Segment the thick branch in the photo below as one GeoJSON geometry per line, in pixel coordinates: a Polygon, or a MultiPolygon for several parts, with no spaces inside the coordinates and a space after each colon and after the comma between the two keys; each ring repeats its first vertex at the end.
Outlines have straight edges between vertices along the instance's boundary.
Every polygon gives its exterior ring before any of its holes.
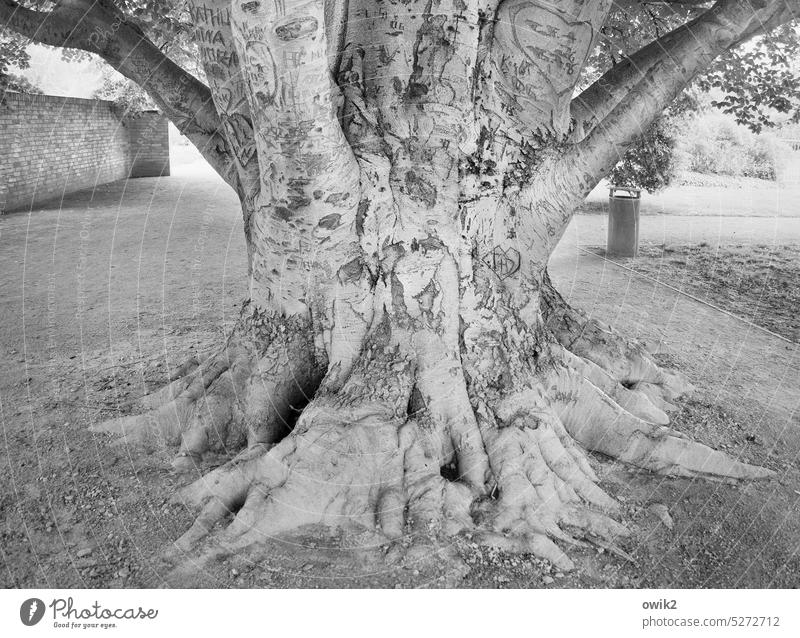
{"type": "Polygon", "coordinates": [[[692,30],[703,16],[679,27],[640,49],[634,54],[615,65],[595,82],[574,98],[571,107],[571,114],[574,123],[572,137],[576,142],[583,138],[619,104],[653,67],[657,63],[669,55],[670,47],[683,37],[691,36],[692,30]]]}
{"type": "Polygon", "coordinates": [[[744,34],[756,32],[756,25],[773,26],[778,19],[791,19],[790,12],[777,2],[769,4],[762,0],[760,10],[754,6],[758,0],[721,0],[694,23],[692,30],[684,30],[670,39],[669,46],[663,46],[663,55],[651,64],[644,76],[619,104],[580,142],[567,147],[545,161],[534,180],[511,199],[513,205],[529,211],[520,234],[531,246],[537,242],[551,248],[559,240],[571,218],[573,210],[610,170],[630,145],[663,111],[693,78],[723,52],[738,43],[744,34]],[[547,219],[548,229],[547,237],[536,232],[536,222],[547,219]]]}
{"type": "MultiPolygon", "coordinates": [[[[199,49],[201,62],[207,78],[214,104],[230,146],[241,184],[240,195],[246,203],[242,210],[247,215],[260,190],[259,158],[256,152],[256,138],[251,106],[248,102],[244,78],[245,71],[242,67],[242,60],[236,51],[232,32],[230,0],[198,0],[189,2],[187,6],[194,29],[194,40],[199,49]]],[[[249,237],[249,220],[245,217],[245,234],[249,237]]]]}
{"type": "Polygon", "coordinates": [[[145,35],[138,27],[127,21],[124,15],[108,2],[63,2],[50,12],[35,11],[23,7],[13,0],[0,0],[0,20],[6,27],[23,35],[38,43],[59,47],[74,48],[97,54],[123,75],[136,83],[149,94],[162,111],[193,143],[217,172],[235,189],[239,184],[216,110],[212,102],[210,89],[167,57],[145,35]]]}
{"type": "MultiPolygon", "coordinates": [[[[650,125],[690,82],[720,54],[741,42],[743,35],[753,35],[792,17],[784,0],[721,0],[694,22],[691,28],[674,34],[668,41],[660,44],[664,54],[652,64],[641,80],[592,132],[564,158],[574,160],[579,156],[586,171],[599,181],[629,145],[650,125]]],[[[595,184],[583,186],[585,193],[595,184]]]]}
{"type": "MultiPolygon", "coordinates": [[[[676,66],[680,63],[680,58],[675,56],[681,42],[695,37],[695,29],[709,19],[708,11],[697,18],[677,28],[641,49],[612,68],[574,99],[571,108],[574,123],[572,137],[574,141],[579,141],[604,119],[616,106],[622,102],[653,67],[662,61],[669,60],[676,66]]],[[[742,30],[729,48],[737,46],[757,35],[767,32],[797,16],[791,14],[788,3],[775,3],[772,13],[760,19],[752,19],[746,29],[742,30]]]]}

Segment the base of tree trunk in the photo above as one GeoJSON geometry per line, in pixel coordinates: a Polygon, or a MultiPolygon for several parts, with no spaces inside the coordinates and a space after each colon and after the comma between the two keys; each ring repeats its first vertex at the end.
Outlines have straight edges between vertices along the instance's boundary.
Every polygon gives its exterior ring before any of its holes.
{"type": "Polygon", "coordinates": [[[307,325],[269,320],[259,313],[245,314],[222,351],[203,361],[192,361],[181,369],[168,387],[144,400],[150,411],[100,424],[94,430],[120,434],[124,443],[154,437],[181,448],[174,464],[177,470],[196,469],[204,453],[238,451],[237,456],[182,490],[175,498],[200,512],[191,528],[176,543],[176,550],[198,554],[241,553],[275,537],[311,525],[362,530],[386,540],[471,534],[473,541],[550,560],[561,571],[575,566],[564,551],[569,546],[595,545],[626,557],[618,542],[630,533],[619,517],[619,504],[600,487],[588,453],[595,452],[662,475],[730,480],[767,478],[772,471],[742,463],[668,428],[668,409],[691,387],[676,374],[660,369],[642,348],[569,307],[546,279],[543,294],[543,321],[549,335],[546,355],[520,391],[486,415],[487,405],[474,399],[459,374],[440,382],[446,407],[436,401],[420,402],[413,358],[375,333],[365,345],[343,384],[323,377],[326,363],[316,350],[307,325]]]}
{"type": "Polygon", "coordinates": [[[590,543],[614,549],[625,532],[615,501],[602,490],[587,456],[594,451],[658,474],[731,480],[767,477],[771,472],[739,462],[670,430],[668,412],[689,386],[677,375],[660,369],[643,350],[567,306],[542,273],[576,208],[635,140],[718,54],[796,17],[796,0],[723,0],[634,53],[574,97],[586,62],[594,59],[603,26],[619,18],[607,0],[549,3],[404,0],[394,11],[375,11],[374,2],[235,2],[211,0],[190,4],[188,35],[197,44],[208,87],[172,61],[112,3],[54,2],[41,11],[4,0],[0,12],[9,27],[39,42],[97,53],[144,88],[236,192],[242,205],[251,301],[226,345],[207,359],[182,366],[168,387],[144,401],[145,413],[96,426],[132,442],[155,438],[179,449],[175,470],[192,470],[210,453],[239,454],[180,495],[201,510],[197,521],[177,544],[195,550],[210,535],[232,552],[304,525],[360,526],[391,540],[416,533],[450,536],[469,530],[484,542],[546,557],[563,569],[572,568],[564,545],[590,543]]]}
{"type": "Polygon", "coordinates": [[[297,321],[274,322],[262,314],[254,313],[246,306],[238,323],[222,349],[215,353],[190,359],[171,374],[169,384],[157,392],[143,397],[140,402],[143,413],[119,418],[95,425],[90,430],[120,435],[116,445],[154,440],[169,447],[179,447],[172,466],[178,471],[193,470],[203,455],[210,452],[226,454],[257,445],[275,443],[291,431],[299,411],[311,400],[324,375],[326,361],[318,361],[308,324],[297,321]]]}

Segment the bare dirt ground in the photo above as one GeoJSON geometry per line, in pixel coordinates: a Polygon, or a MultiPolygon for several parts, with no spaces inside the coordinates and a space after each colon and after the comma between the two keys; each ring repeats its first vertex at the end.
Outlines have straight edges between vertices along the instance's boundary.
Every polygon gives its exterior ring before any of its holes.
{"type": "MultiPolygon", "coordinates": [[[[168,471],[169,454],[163,450],[113,446],[111,437],[88,433],[89,424],[131,409],[129,402],[162,384],[167,371],[193,351],[211,348],[235,318],[244,290],[246,266],[236,197],[209,172],[177,170],[173,178],[133,180],[74,195],[34,211],[0,217],[0,423],[0,485],[0,585],[8,587],[97,587],[186,586],[241,587],[797,587],[800,583],[800,423],[798,419],[800,356],[796,345],[788,344],[576,249],[590,238],[595,245],[605,236],[594,215],[577,218],[551,265],[552,276],[571,302],[647,343],[666,362],[680,366],[699,389],[675,416],[678,426],[697,438],[777,470],[777,478],[760,484],[736,485],[657,478],[599,458],[592,459],[607,488],[624,503],[624,518],[635,534],[625,545],[635,564],[596,551],[570,550],[579,567],[573,574],[560,574],[535,558],[479,549],[466,537],[446,547],[419,544],[406,553],[383,547],[352,549],[355,539],[311,533],[266,544],[263,556],[232,559],[176,579],[163,552],[191,523],[191,511],[170,501],[175,489],[193,479],[168,471]]],[[[777,232],[772,220],[739,220],[736,232],[768,244],[777,232]]],[[[682,225],[684,243],[698,236],[726,241],[718,219],[695,219],[691,239],[682,225]]],[[[660,242],[669,223],[655,217],[643,236],[660,242]]]]}

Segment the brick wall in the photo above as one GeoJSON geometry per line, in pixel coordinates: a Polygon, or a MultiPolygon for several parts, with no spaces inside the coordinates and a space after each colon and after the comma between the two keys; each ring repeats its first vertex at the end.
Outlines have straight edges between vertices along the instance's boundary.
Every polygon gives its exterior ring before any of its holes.
{"type": "Polygon", "coordinates": [[[157,113],[145,112],[122,122],[111,102],[40,95],[31,95],[6,92],[0,99],[0,211],[23,209],[74,191],[123,178],[169,174],[169,161],[167,121],[157,113]]]}
{"type": "Polygon", "coordinates": [[[167,119],[155,111],[145,111],[125,120],[125,124],[128,134],[130,149],[129,154],[131,162],[130,177],[153,177],[165,175],[169,175],[170,170],[169,155],[169,135],[167,119]]]}

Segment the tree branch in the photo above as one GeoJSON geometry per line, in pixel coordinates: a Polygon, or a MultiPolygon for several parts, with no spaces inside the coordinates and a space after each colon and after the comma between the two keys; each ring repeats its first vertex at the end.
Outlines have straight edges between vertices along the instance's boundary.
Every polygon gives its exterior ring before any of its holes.
{"type": "Polygon", "coordinates": [[[550,220],[551,241],[557,241],[566,227],[575,208],[611,169],[637,137],[653,122],[695,76],[704,69],[719,55],[741,41],[743,36],[758,33],[761,29],[770,28],[796,17],[781,0],[720,0],[689,28],[670,38],[668,46],[661,42],[664,54],[648,65],[648,70],[635,86],[583,140],[567,147],[544,163],[534,180],[513,199],[513,204],[530,210],[532,215],[550,220]]]}
{"type": "Polygon", "coordinates": [[[225,136],[208,87],[164,55],[137,26],[127,21],[124,15],[110,3],[103,0],[96,2],[63,1],[50,12],[37,11],[25,8],[14,0],[0,0],[0,21],[8,28],[38,43],[58,47],[75,48],[96,54],[148,93],[166,116],[189,138],[215,170],[234,188],[238,188],[239,182],[225,136]]]}
{"type": "Polygon", "coordinates": [[[663,59],[672,44],[683,36],[689,34],[701,16],[655,40],[615,65],[591,85],[573,99],[571,106],[571,115],[573,122],[572,141],[579,141],[592,129],[609,114],[614,107],[622,101],[656,63],[663,59]]]}
{"type": "Polygon", "coordinates": [[[244,80],[245,72],[234,43],[231,21],[231,0],[190,0],[187,5],[194,31],[194,40],[200,52],[200,60],[209,84],[213,102],[227,138],[240,177],[241,195],[246,204],[243,208],[245,216],[245,235],[249,238],[249,225],[247,217],[260,190],[260,173],[253,119],[244,80]]]}
{"type": "Polygon", "coordinates": [[[648,70],[634,87],[568,155],[579,155],[589,161],[585,168],[599,180],[624,151],[663,111],[691,81],[719,55],[742,42],[743,37],[750,37],[794,17],[785,0],[721,0],[700,17],[689,24],[689,28],[671,32],[665,41],[657,41],[662,53],[657,59],[647,64],[648,70]]]}
{"type": "MultiPolygon", "coordinates": [[[[573,100],[571,107],[573,123],[572,141],[579,141],[604,119],[619,103],[623,101],[655,64],[670,58],[676,65],[678,60],[671,51],[685,38],[693,38],[696,26],[709,18],[706,11],[700,16],[657,39],[614,66],[573,100]]],[[[729,48],[734,47],[761,33],[766,32],[792,19],[788,3],[775,2],[772,14],[760,20],[755,19],[741,32],[729,48]]]]}

